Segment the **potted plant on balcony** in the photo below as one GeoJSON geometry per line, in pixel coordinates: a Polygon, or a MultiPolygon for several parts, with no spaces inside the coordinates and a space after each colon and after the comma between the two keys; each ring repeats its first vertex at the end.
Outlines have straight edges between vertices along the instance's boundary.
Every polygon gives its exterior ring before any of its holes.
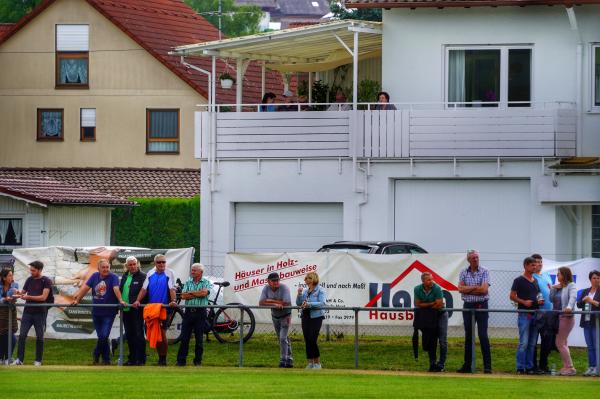
{"type": "Polygon", "coordinates": [[[220,79],[221,87],[224,89],[230,89],[234,83],[235,82],[232,76],[229,74],[225,72],[226,73],[221,74],[219,78],[220,79]]]}

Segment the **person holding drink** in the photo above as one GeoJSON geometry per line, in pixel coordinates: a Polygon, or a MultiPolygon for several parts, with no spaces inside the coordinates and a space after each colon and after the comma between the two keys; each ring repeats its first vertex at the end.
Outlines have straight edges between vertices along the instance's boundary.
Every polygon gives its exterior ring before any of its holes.
{"type": "Polygon", "coordinates": [[[301,314],[301,322],[302,330],[306,347],[306,355],[308,362],[307,369],[321,369],[320,354],[317,342],[324,317],[324,312],[322,308],[326,303],[326,293],[319,285],[319,275],[315,272],[310,272],[305,277],[306,288],[299,287],[296,299],[296,305],[302,307],[301,314]]]}
{"type": "Polygon", "coordinates": [[[555,342],[561,357],[563,366],[558,374],[568,376],[576,375],[576,370],[573,365],[567,341],[569,335],[574,326],[575,320],[572,312],[576,301],[577,290],[573,280],[573,276],[571,270],[567,267],[559,267],[557,274],[558,285],[553,286],[550,296],[553,305],[553,309],[562,311],[559,315],[559,324],[558,331],[555,342]]]}
{"type": "MultiPolygon", "coordinates": [[[[523,274],[514,280],[510,292],[510,300],[518,304],[518,310],[537,310],[544,302],[543,296],[540,292],[539,286],[536,280],[533,276],[537,267],[537,260],[531,257],[526,257],[523,262],[524,271],[523,274]]],[[[534,374],[534,353],[537,335],[536,320],[536,312],[519,312],[518,318],[519,341],[516,356],[516,366],[517,374],[534,374]]]]}
{"type": "MultiPolygon", "coordinates": [[[[588,314],[581,314],[580,325],[583,329],[588,355],[588,369],[582,376],[587,376],[598,375],[598,368],[596,356],[598,349],[596,346],[596,339],[598,332],[596,325],[598,315],[588,314]]],[[[589,273],[589,278],[591,285],[589,288],[584,289],[577,304],[578,307],[587,312],[591,311],[596,312],[600,311],[600,271],[594,270],[589,273]]]]}

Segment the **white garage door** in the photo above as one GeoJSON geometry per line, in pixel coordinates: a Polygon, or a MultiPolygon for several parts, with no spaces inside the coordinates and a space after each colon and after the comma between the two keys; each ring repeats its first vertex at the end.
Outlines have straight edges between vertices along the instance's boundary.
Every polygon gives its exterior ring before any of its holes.
{"type": "Polygon", "coordinates": [[[395,186],[395,239],[415,242],[430,252],[463,252],[470,248],[479,249],[482,264],[496,270],[521,270],[522,259],[530,253],[530,185],[528,180],[397,180],[395,186]]]}
{"type": "Polygon", "coordinates": [[[234,247],[237,252],[274,252],[315,251],[324,244],[343,239],[343,208],[341,203],[237,203],[235,207],[235,242],[234,247]]]}

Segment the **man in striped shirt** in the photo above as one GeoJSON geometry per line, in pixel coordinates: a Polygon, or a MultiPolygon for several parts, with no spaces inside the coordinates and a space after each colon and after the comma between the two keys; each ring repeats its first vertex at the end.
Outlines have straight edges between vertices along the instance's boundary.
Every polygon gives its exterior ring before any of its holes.
{"type": "Polygon", "coordinates": [[[193,363],[196,366],[200,366],[202,361],[203,349],[203,339],[204,327],[206,320],[206,308],[199,308],[191,306],[203,306],[208,305],[208,297],[213,285],[208,279],[203,278],[204,266],[199,263],[194,263],[191,267],[191,276],[185,284],[183,288],[181,297],[185,300],[186,307],[184,311],[180,345],[177,357],[177,366],[185,366],[189,348],[189,343],[193,331],[195,335],[195,353],[193,363]]]}

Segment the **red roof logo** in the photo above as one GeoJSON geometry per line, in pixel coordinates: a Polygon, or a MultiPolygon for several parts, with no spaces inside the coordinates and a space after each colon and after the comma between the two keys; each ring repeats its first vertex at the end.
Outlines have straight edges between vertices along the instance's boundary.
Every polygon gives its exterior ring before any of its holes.
{"type": "MultiPolygon", "coordinates": [[[[458,289],[455,285],[443,278],[431,269],[423,264],[418,260],[414,262],[399,275],[390,283],[390,288],[394,287],[400,282],[409,274],[414,270],[419,270],[421,273],[426,272],[430,272],[434,280],[443,289],[450,291],[458,291],[458,289]]],[[[383,290],[374,295],[370,300],[364,307],[374,307],[382,296],[383,290]]]]}

